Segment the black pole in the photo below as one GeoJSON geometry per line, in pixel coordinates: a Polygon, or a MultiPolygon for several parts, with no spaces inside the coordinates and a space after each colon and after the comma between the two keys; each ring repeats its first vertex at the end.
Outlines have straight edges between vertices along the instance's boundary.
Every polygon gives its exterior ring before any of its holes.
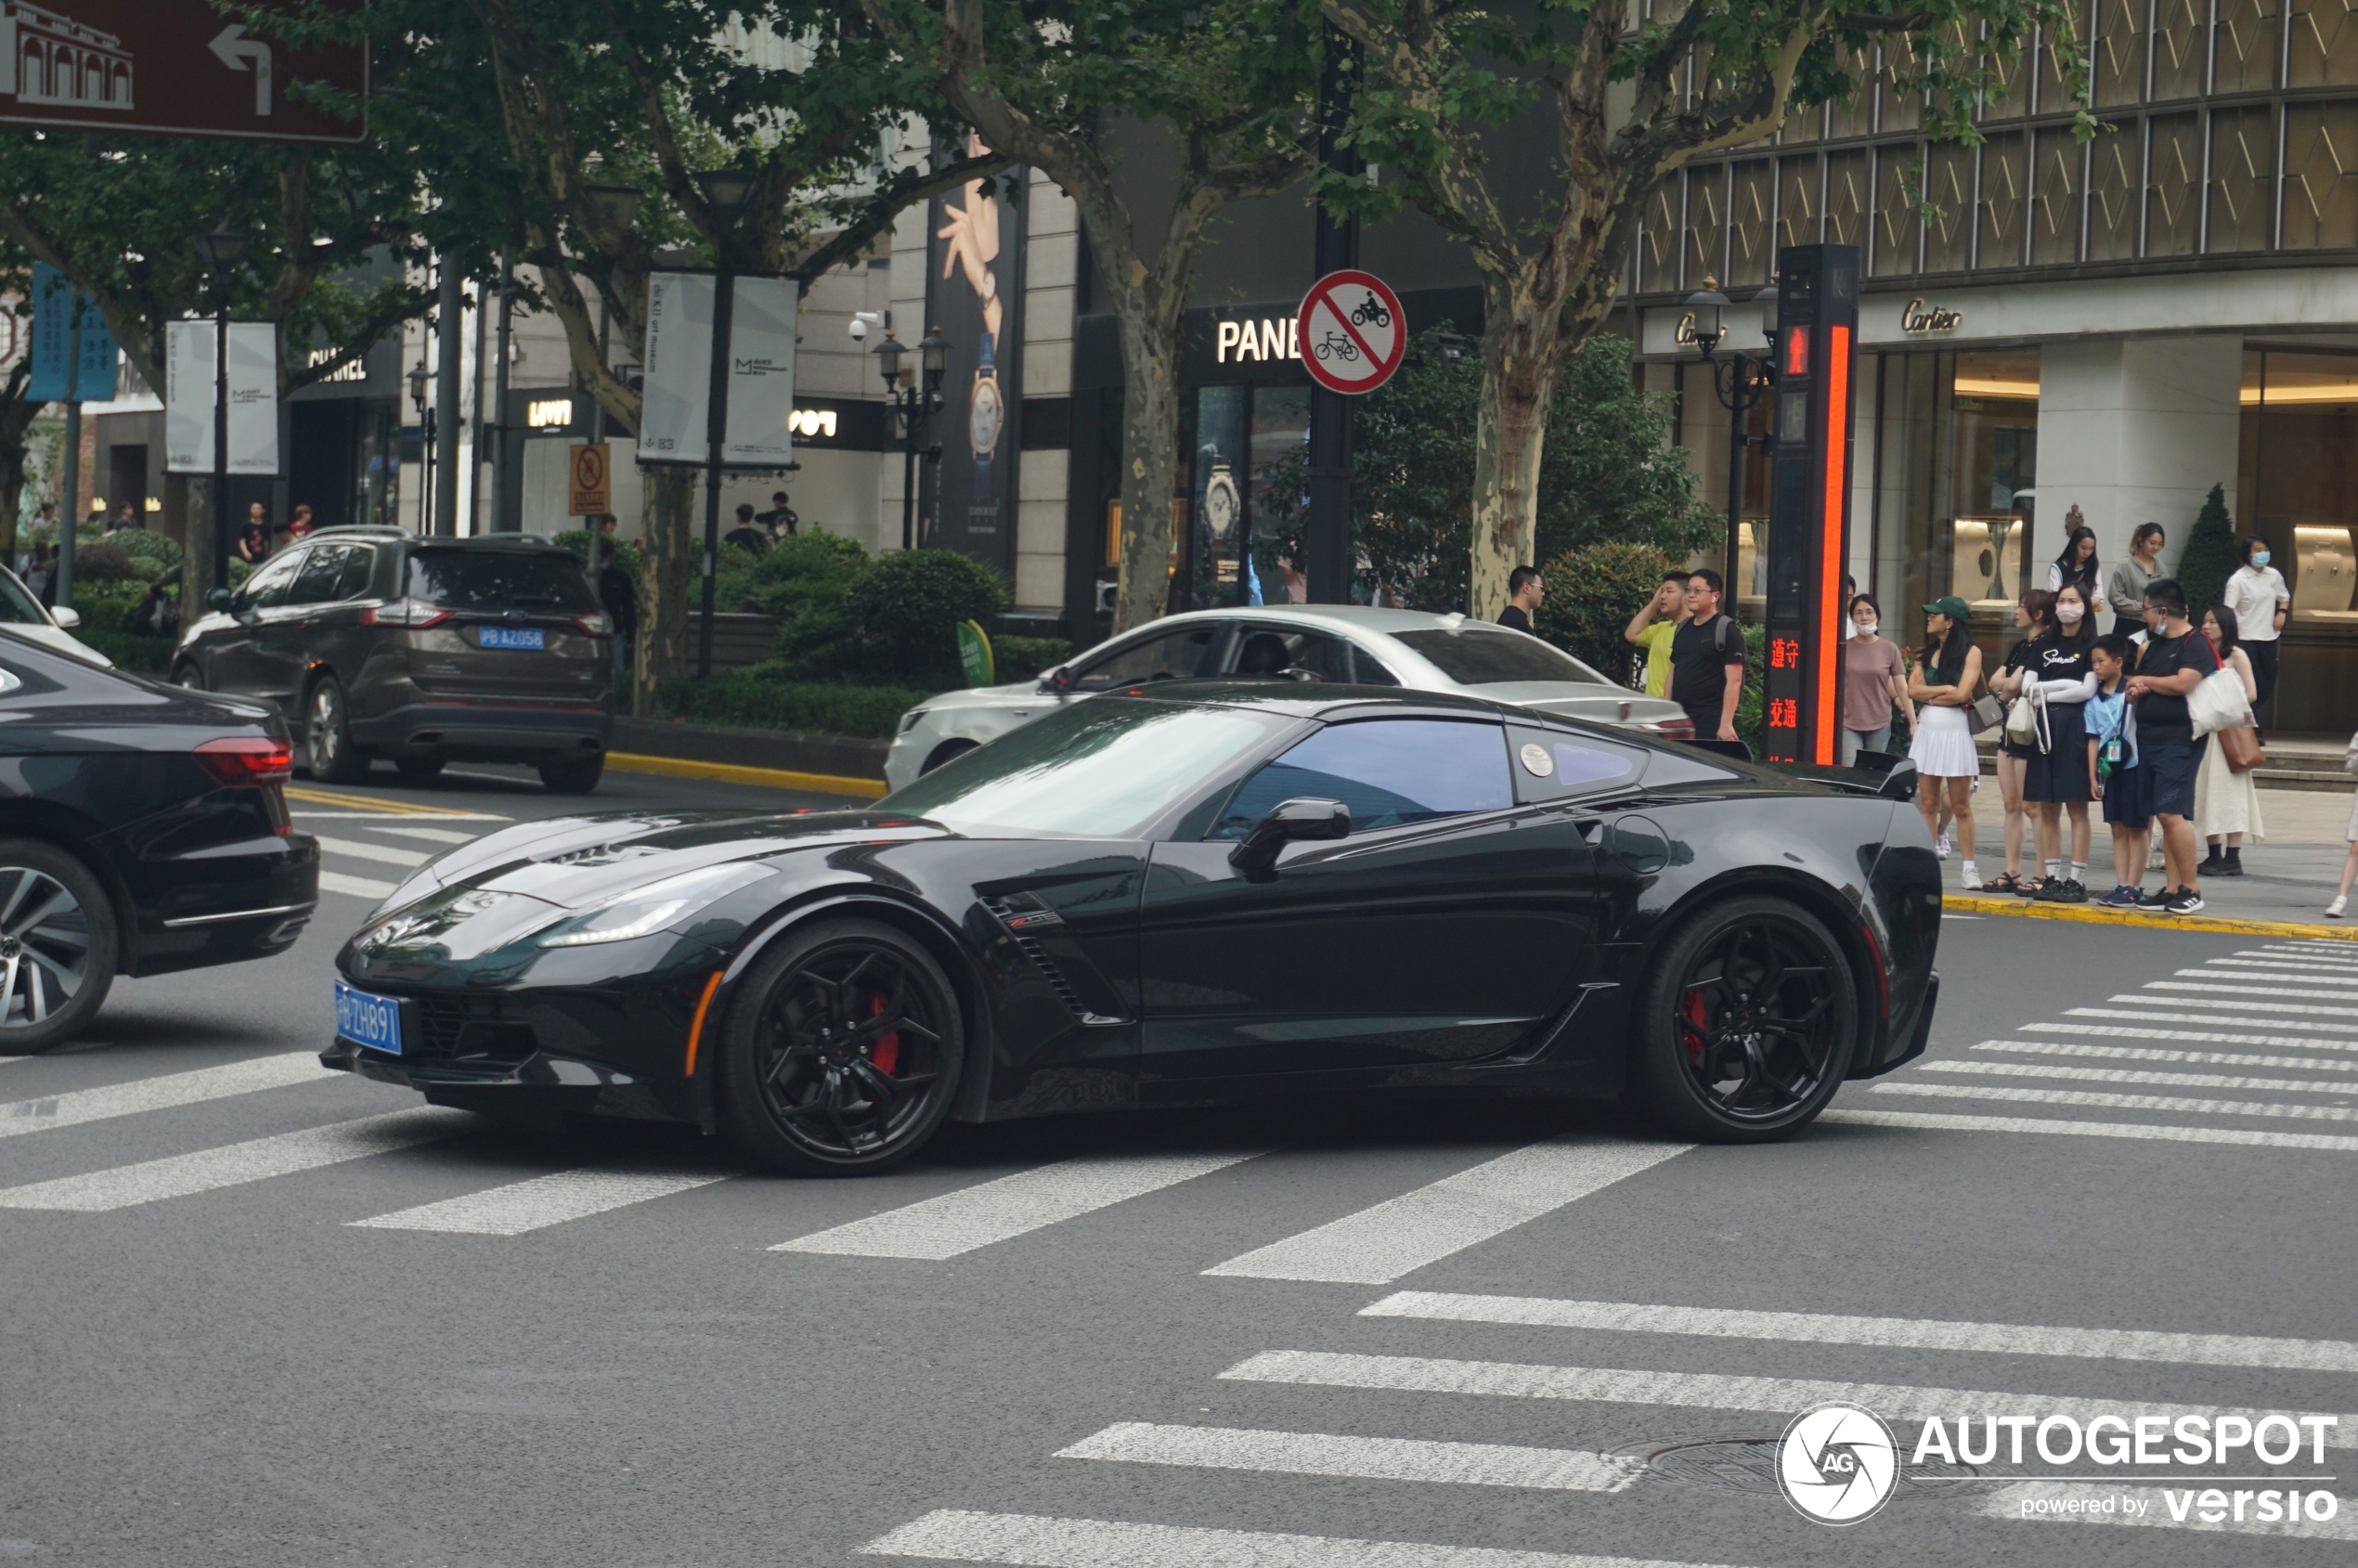
{"type": "Polygon", "coordinates": [[[894,395],[899,405],[904,427],[904,453],[902,537],[902,549],[906,551],[914,549],[915,467],[920,429],[916,394],[913,388],[897,389],[894,395]]]}
{"type": "Polygon", "coordinates": [[[1743,494],[1746,454],[1749,439],[1745,427],[1752,402],[1748,395],[1752,374],[1749,356],[1740,353],[1733,356],[1734,380],[1732,395],[1727,401],[1730,408],[1730,433],[1727,506],[1727,551],[1725,574],[1728,596],[1731,604],[1742,598],[1738,585],[1743,494]]]}
{"type": "Polygon", "coordinates": [[[705,537],[702,591],[702,623],[699,629],[697,672],[699,680],[709,678],[711,671],[718,545],[719,538],[719,512],[730,362],[729,354],[734,277],[723,266],[716,275],[708,404],[705,537]]]}
{"type": "Polygon", "coordinates": [[[512,336],[512,278],[511,258],[503,253],[500,263],[493,419],[487,422],[482,420],[478,384],[478,433],[488,432],[493,443],[493,496],[491,532],[521,531],[521,518],[510,512],[508,481],[512,455],[508,415],[509,367],[512,336]]]}
{"type": "MultiPolygon", "coordinates": [[[[1352,398],[1312,382],[1308,459],[1308,600],[1315,603],[1348,603],[1352,572],[1352,398]]],[[[1321,81],[1319,157],[1323,167],[1350,175],[1364,172],[1364,160],[1337,143],[1347,117],[1357,70],[1356,46],[1329,26],[1325,35],[1325,59],[1321,81]]],[[[1317,277],[1357,266],[1359,231],[1356,217],[1336,218],[1322,201],[1314,216],[1314,273],[1317,277]]],[[[1250,554],[1251,533],[1246,529],[1244,548],[1250,554]]]]}
{"type": "Polygon", "coordinates": [[[227,445],[228,417],[228,382],[227,363],[227,338],[229,317],[225,275],[216,272],[217,303],[216,320],[216,391],[214,426],[215,457],[213,489],[214,513],[212,543],[214,559],[212,588],[227,588],[229,553],[229,508],[227,445]]]}
{"type": "Polygon", "coordinates": [[[79,492],[81,481],[80,456],[82,419],[79,376],[81,355],[80,333],[80,309],[78,300],[74,316],[75,327],[70,345],[69,374],[66,402],[62,481],[63,504],[60,508],[50,596],[54,607],[71,607],[72,601],[74,554],[80,512],[79,492]]]}

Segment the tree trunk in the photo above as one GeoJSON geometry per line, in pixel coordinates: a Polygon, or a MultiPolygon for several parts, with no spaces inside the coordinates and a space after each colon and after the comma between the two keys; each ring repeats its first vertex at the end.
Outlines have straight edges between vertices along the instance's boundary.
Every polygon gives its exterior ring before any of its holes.
{"type": "Polygon", "coordinates": [[[1508,605],[1508,578],[1515,566],[1534,564],[1537,483],[1555,374],[1549,364],[1556,323],[1522,291],[1493,286],[1489,292],[1483,381],[1478,416],[1469,611],[1475,619],[1495,621],[1508,605]]]}
{"type": "Polygon", "coordinates": [[[1142,306],[1121,315],[1124,366],[1124,385],[1120,574],[1112,630],[1118,634],[1162,616],[1167,608],[1173,551],[1178,419],[1177,335],[1155,323],[1142,306]]]}
{"type": "Polygon", "coordinates": [[[12,400],[0,404],[0,565],[12,565],[18,547],[18,526],[28,460],[28,437],[32,420],[45,406],[12,400]]]}
{"type": "Polygon", "coordinates": [[[206,597],[216,585],[212,577],[214,564],[214,483],[211,475],[191,475],[187,478],[180,609],[183,628],[191,626],[207,612],[206,597]]]}
{"type": "Polygon", "coordinates": [[[641,586],[640,641],[636,653],[637,712],[656,713],[655,694],[662,680],[687,673],[690,590],[696,564],[693,529],[697,498],[698,472],[684,466],[667,465],[642,470],[646,476],[646,523],[642,551],[646,579],[641,586]]]}

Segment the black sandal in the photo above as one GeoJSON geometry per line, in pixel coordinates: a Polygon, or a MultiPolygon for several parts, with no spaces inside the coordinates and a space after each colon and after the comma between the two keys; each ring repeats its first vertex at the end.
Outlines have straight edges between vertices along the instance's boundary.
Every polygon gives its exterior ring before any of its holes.
{"type": "Polygon", "coordinates": [[[2024,891],[2020,878],[2013,873],[2004,873],[1990,880],[1985,885],[1988,891],[2019,895],[2024,891]]]}

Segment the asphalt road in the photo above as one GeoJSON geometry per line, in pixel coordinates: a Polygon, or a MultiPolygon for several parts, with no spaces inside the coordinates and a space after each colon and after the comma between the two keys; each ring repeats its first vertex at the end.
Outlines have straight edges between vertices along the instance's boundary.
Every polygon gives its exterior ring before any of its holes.
{"type": "MultiPolygon", "coordinates": [[[[1561,1568],[1613,1558],[1698,1564],[2347,1562],[2358,1505],[2325,1523],[2171,1524],[2159,1489],[2246,1475],[2347,1498],[2358,1425],[2358,1217],[2347,1197],[2358,1143],[2358,947],[1992,918],[1947,922],[1944,1007],[1925,1062],[1843,1093],[1817,1130],[1783,1147],[1680,1148],[1602,1108],[1481,1099],[958,1126],[917,1164],[876,1180],[795,1181],[742,1176],[691,1134],[621,1126],[562,1139],[499,1129],[304,1063],[327,1039],[331,952],[408,858],[512,820],[576,810],[508,770],[477,769],[428,788],[302,789],[293,803],[339,882],[298,949],[266,964],[120,985],[96,1030],[69,1053],[0,1063],[0,1560],[98,1565],[836,1565],[952,1561],[1137,1568],[1561,1568]],[[1883,1512],[1846,1530],[1806,1521],[1767,1483],[1768,1445],[1801,1408],[1846,1396],[1888,1419],[1908,1453],[1928,1414],[2339,1413],[2323,1462],[2124,1465],[1995,1463],[1911,1471],[1883,1512]],[[2023,1517],[2027,1503],[2142,1497],[2150,1513],[2023,1517]]],[[[618,808],[782,798],[771,791],[612,773],[595,803],[618,808]]]]}

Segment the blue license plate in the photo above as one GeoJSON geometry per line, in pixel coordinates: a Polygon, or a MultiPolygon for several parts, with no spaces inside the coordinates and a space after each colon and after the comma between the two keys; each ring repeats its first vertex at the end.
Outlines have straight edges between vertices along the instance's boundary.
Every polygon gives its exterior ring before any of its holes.
{"type": "Polygon", "coordinates": [[[403,1053],[399,1003],[395,999],[363,991],[338,981],[335,986],[336,1030],[338,1037],[395,1056],[403,1053]]]}
{"type": "Polygon", "coordinates": [[[516,628],[486,626],[479,628],[478,639],[479,647],[539,651],[545,650],[545,632],[539,628],[516,628]]]}

